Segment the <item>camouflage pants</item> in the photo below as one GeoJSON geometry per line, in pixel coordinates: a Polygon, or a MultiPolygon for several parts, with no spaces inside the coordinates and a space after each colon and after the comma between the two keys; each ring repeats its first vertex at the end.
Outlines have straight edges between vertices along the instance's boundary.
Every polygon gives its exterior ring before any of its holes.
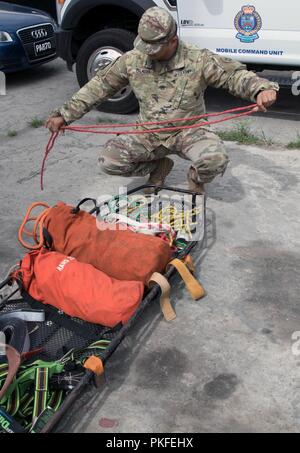
{"type": "Polygon", "coordinates": [[[103,170],[109,174],[127,176],[145,176],[153,171],[157,164],[157,160],[162,158],[170,154],[175,154],[191,162],[198,175],[198,181],[205,182],[213,181],[214,177],[225,172],[229,159],[225,151],[224,146],[218,136],[207,129],[202,128],[200,129],[181,131],[178,133],[168,137],[164,140],[156,135],[152,134],[127,136],[120,136],[107,142],[99,160],[103,170]]]}

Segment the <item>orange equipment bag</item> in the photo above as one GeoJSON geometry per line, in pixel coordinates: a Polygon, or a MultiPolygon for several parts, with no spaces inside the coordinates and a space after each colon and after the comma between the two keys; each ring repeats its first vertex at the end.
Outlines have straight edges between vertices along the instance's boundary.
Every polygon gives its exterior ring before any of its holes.
{"type": "Polygon", "coordinates": [[[140,281],[146,284],[154,272],[163,272],[171,258],[171,249],[168,243],[157,237],[142,234],[127,230],[122,230],[117,227],[112,230],[112,225],[101,222],[101,229],[97,228],[96,218],[87,212],[79,209],[80,203],[76,209],[59,201],[54,207],[50,208],[45,204],[41,203],[36,203],[30,207],[19,231],[19,240],[26,247],[23,238],[23,234],[31,235],[25,228],[27,222],[35,219],[35,223],[32,235],[38,244],[34,247],[28,246],[29,249],[42,247],[43,228],[47,230],[52,239],[51,249],[69,256],[75,257],[80,262],[87,263],[104,272],[111,277],[121,280],[129,280],[140,281]],[[48,208],[37,217],[30,217],[32,209],[37,206],[48,208]]]}
{"type": "Polygon", "coordinates": [[[119,281],[106,275],[88,264],[78,262],[75,258],[41,248],[26,254],[20,264],[20,268],[15,273],[15,278],[21,281],[23,289],[36,300],[53,306],[70,316],[79,318],[85,321],[110,327],[115,327],[119,322],[125,323],[130,319],[141,302],[144,290],[144,283],[133,281],[119,281]]]}

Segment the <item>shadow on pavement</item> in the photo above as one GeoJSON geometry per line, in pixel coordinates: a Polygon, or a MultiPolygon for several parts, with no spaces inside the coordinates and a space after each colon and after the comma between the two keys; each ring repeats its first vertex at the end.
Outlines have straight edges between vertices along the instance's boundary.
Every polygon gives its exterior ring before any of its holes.
{"type": "Polygon", "coordinates": [[[30,87],[37,82],[42,82],[45,80],[50,79],[56,77],[61,74],[64,74],[67,70],[66,66],[56,65],[55,60],[52,62],[50,62],[43,65],[14,73],[7,74],[6,77],[7,88],[11,89],[14,88],[21,87],[19,86],[30,87]]]}

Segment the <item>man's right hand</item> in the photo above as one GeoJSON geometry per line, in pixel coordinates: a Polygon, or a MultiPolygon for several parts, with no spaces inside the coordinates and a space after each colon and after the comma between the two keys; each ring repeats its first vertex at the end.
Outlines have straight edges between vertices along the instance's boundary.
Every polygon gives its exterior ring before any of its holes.
{"type": "Polygon", "coordinates": [[[49,117],[45,124],[45,127],[49,129],[52,132],[58,132],[60,131],[62,127],[66,125],[64,118],[61,116],[57,116],[59,117],[49,117]]]}

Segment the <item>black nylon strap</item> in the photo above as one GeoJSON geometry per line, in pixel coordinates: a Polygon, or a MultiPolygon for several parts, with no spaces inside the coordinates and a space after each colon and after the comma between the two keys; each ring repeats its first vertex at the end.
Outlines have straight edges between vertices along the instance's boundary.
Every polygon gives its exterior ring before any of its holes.
{"type": "Polygon", "coordinates": [[[53,245],[53,239],[48,230],[44,227],[43,228],[43,232],[44,246],[49,250],[51,250],[53,245]]]}
{"type": "Polygon", "coordinates": [[[80,211],[80,207],[85,203],[89,201],[92,201],[94,204],[95,208],[98,208],[96,199],[90,198],[85,198],[79,202],[76,207],[74,207],[71,211],[72,214],[76,214],[80,211]]]}

